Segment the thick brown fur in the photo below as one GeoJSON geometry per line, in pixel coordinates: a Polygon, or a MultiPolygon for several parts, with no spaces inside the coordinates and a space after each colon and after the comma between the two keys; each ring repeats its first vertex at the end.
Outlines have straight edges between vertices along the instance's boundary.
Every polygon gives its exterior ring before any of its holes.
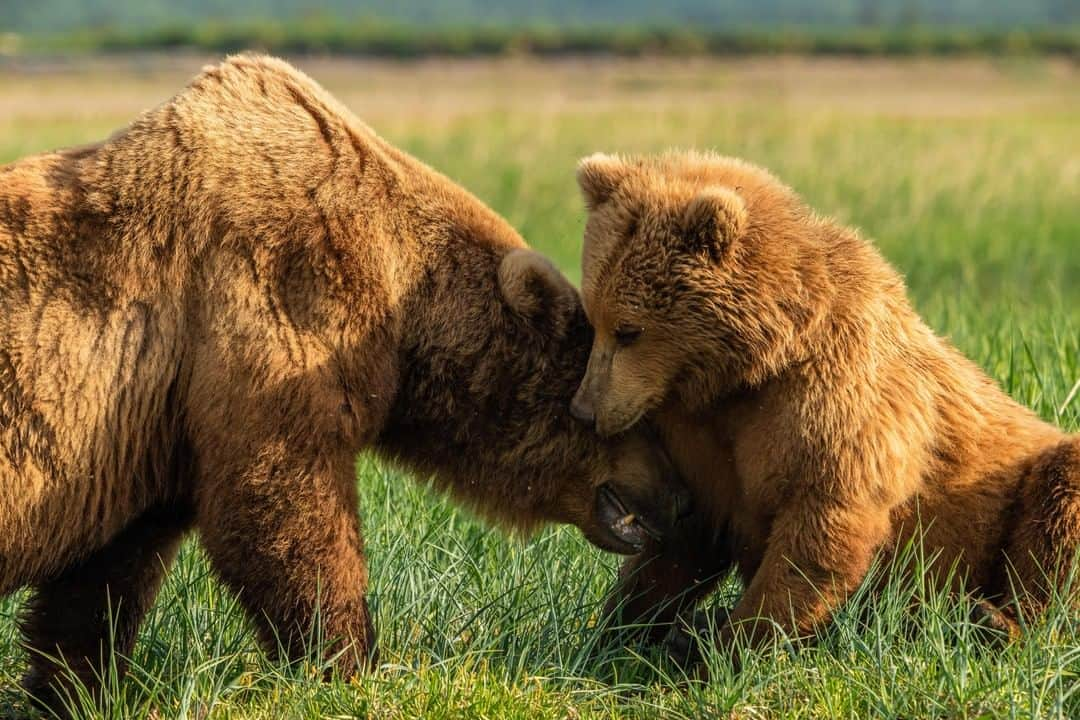
{"type": "Polygon", "coordinates": [[[566,409],[587,358],[592,336],[574,289],[497,215],[451,181],[383,141],[307,77],[277,59],[238,56],[204,71],[184,91],[99,145],[31,157],[0,169],[0,594],[28,584],[36,589],[22,625],[31,656],[29,689],[42,694],[53,684],[56,668],[43,655],[61,655],[92,685],[113,623],[117,651],[126,654],[183,534],[196,528],[218,574],[239,596],[268,646],[280,639],[290,656],[298,656],[317,616],[324,636],[352,644],[339,663],[348,672],[373,652],[375,639],[365,599],[368,578],[358,520],[354,462],[357,451],[371,446],[415,470],[431,474],[454,495],[506,526],[525,530],[548,521],[575,523],[596,543],[621,551],[633,548],[611,534],[596,487],[607,483],[630,510],[662,509],[650,517],[661,528],[672,501],[662,459],[640,435],[607,442],[571,419],[566,409]]]}
{"type": "Polygon", "coordinates": [[[1080,542],[1080,438],[1066,435],[1008,397],[981,370],[928,328],[910,306],[902,280],[868,240],[812,212],[796,194],[769,173],[745,162],[709,154],[673,153],[653,158],[629,159],[600,155],[583,159],[578,177],[590,210],[585,236],[582,297],[596,334],[587,372],[574,402],[574,413],[608,435],[623,431],[645,416],[657,426],[676,465],[694,494],[698,517],[684,525],[683,536],[627,561],[616,597],[633,620],[658,612],[661,620],[672,619],[680,594],[690,606],[735,566],[747,585],[719,640],[727,644],[740,626],[758,644],[782,629],[796,636],[813,631],[862,582],[876,554],[889,557],[919,534],[939,581],[957,564],[957,587],[991,600],[1013,624],[1017,607],[1032,619],[1061,587],[1080,542]]]}

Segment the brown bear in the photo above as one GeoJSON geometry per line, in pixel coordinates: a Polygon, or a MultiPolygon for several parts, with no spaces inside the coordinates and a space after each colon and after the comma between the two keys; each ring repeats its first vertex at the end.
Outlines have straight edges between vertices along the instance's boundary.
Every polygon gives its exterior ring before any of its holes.
{"type": "Polygon", "coordinates": [[[589,211],[584,244],[582,299],[596,334],[586,373],[573,403],[573,413],[611,436],[646,418],[656,426],[676,466],[694,495],[697,511],[676,540],[656,543],[624,565],[615,597],[632,620],[656,613],[661,624],[698,599],[734,566],[746,586],[719,634],[720,648],[729,648],[737,632],[760,644],[780,629],[798,637],[821,625],[863,580],[876,553],[888,558],[920,536],[940,581],[958,563],[957,585],[984,597],[979,614],[997,628],[1015,632],[1015,610],[1034,615],[1058,592],[1080,543],[1080,437],[1066,435],[1008,397],[976,366],[928,328],[910,306],[901,276],[859,234],[815,213],[791,190],[762,168],[714,154],[672,153],[638,160],[598,154],[581,161],[578,177],[589,211]]]}
{"type": "Polygon", "coordinates": [[[31,655],[27,685],[34,694],[58,689],[49,655],[62,655],[87,684],[99,670],[112,617],[115,650],[125,655],[184,533],[196,528],[217,574],[237,593],[267,645],[279,638],[289,655],[298,655],[316,616],[326,637],[353,644],[340,663],[348,671],[373,651],[375,639],[365,599],[368,582],[357,512],[354,456],[368,446],[435,480],[455,496],[508,527],[526,530],[544,522],[574,523],[601,548],[627,553],[668,528],[679,504],[662,457],[640,433],[605,441],[569,416],[568,405],[587,360],[592,335],[575,290],[551,265],[531,252],[506,222],[454,183],[379,138],[306,76],[274,58],[234,57],[199,74],[185,90],[101,144],[28,158],[0,169],[0,595],[29,584],[35,591],[21,626],[31,655]]]}

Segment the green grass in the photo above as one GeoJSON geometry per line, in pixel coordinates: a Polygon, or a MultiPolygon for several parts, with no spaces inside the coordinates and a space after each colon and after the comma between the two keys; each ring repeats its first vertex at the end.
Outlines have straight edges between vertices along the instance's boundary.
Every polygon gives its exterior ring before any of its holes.
{"type": "MultiPolygon", "coordinates": [[[[575,159],[594,150],[647,152],[673,146],[714,148],[768,165],[821,209],[861,228],[905,274],[914,301],[926,318],[1024,403],[1070,430],[1080,430],[1080,110],[1075,69],[1049,64],[823,64],[782,61],[762,65],[632,63],[432,67],[311,65],[310,70],[383,134],[475,191],[576,278],[584,214],[572,179],[575,159]]],[[[523,543],[486,527],[401,474],[361,457],[358,472],[383,666],[368,678],[321,683],[316,667],[271,665],[262,657],[232,599],[215,583],[195,542],[188,543],[141,635],[129,679],[111,689],[96,717],[218,718],[317,717],[649,718],[1080,717],[1080,640],[1077,621],[1058,606],[1021,641],[1002,650],[974,641],[965,604],[910,583],[893,583],[880,598],[858,597],[819,644],[793,653],[783,643],[752,658],[738,676],[712,656],[713,682],[689,686],[656,656],[641,648],[601,648],[594,622],[617,560],[592,550],[573,529],[552,528],[523,543]]],[[[95,75],[0,76],[0,162],[52,146],[97,139],[176,88],[196,64],[146,75],[109,65],[95,75]]],[[[26,701],[14,687],[25,662],[13,630],[21,596],[0,601],[0,708],[0,717],[21,715],[26,701]]]]}

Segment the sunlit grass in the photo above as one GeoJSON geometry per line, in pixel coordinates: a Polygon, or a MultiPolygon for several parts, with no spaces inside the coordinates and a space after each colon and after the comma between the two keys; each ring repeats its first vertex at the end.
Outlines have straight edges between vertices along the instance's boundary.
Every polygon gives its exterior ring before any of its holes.
{"type": "MultiPolygon", "coordinates": [[[[310,63],[310,69],[381,133],[473,190],[576,278],[584,215],[572,175],[577,158],[595,150],[647,153],[673,146],[711,148],[767,165],[820,209],[861,228],[904,273],[914,302],[927,319],[1023,403],[1067,429],[1080,430],[1080,109],[1075,70],[1039,65],[774,63],[621,63],[385,66],[310,63]]],[[[264,659],[234,601],[214,580],[195,542],[188,542],[140,636],[127,681],[115,685],[87,716],[184,718],[449,717],[536,718],[613,717],[1080,717],[1080,639],[1076,619],[1057,606],[1018,643],[999,650],[975,641],[966,602],[912,583],[895,582],[879,597],[858,596],[819,644],[792,652],[785,643],[748,659],[741,673],[733,674],[720,654],[710,655],[711,683],[688,683],[646,647],[605,647],[596,624],[604,589],[613,581],[616,559],[596,553],[572,529],[548,529],[526,543],[506,538],[404,476],[365,457],[357,465],[383,666],[371,676],[323,683],[314,665],[281,666],[264,659]]],[[[113,65],[92,75],[0,75],[0,162],[50,147],[96,140],[179,87],[198,61],[140,76],[113,65]]],[[[28,704],[15,687],[25,662],[13,625],[23,594],[0,603],[0,717],[24,715],[28,704]]]]}

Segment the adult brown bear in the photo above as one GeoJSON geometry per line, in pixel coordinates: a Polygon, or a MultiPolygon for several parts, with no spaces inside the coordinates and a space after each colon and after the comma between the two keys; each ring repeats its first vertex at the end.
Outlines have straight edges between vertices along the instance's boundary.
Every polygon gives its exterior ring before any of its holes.
{"type": "Polygon", "coordinates": [[[747,588],[720,631],[720,646],[728,649],[736,632],[745,632],[752,643],[766,642],[779,629],[799,636],[822,624],[863,580],[876,553],[888,558],[919,534],[929,556],[937,555],[931,579],[981,594],[980,618],[1013,635],[1019,609],[1032,619],[1056,594],[1067,592],[1070,564],[1080,547],[1080,436],[1069,436],[1012,400],[975,365],[927,327],[911,307],[900,275],[858,234],[814,213],[793,191],[760,167],[712,154],[673,153],[651,158],[590,157],[581,162],[578,177],[590,209],[584,247],[582,297],[596,334],[587,372],[574,403],[575,413],[605,434],[622,432],[648,414],[696,497],[697,516],[680,525],[681,540],[654,545],[626,563],[619,592],[627,615],[641,619],[659,610],[670,620],[677,598],[692,604],[735,566],[747,588]]]}
{"type": "Polygon", "coordinates": [[[600,547],[630,553],[669,523],[675,504],[662,460],[639,435],[605,442],[570,418],[566,408],[587,358],[591,335],[574,289],[500,218],[446,178],[382,141],[307,77],[273,58],[237,57],[204,71],[184,91],[100,145],[28,158],[0,170],[0,594],[28,584],[36,589],[22,627],[32,654],[28,685],[35,694],[51,689],[56,669],[42,654],[63,655],[85,682],[92,683],[112,616],[117,651],[126,653],[183,534],[196,527],[217,572],[238,594],[268,644],[277,636],[295,654],[318,616],[325,636],[353,644],[340,662],[348,669],[374,649],[353,468],[356,451],[369,445],[422,472],[483,513],[509,526],[526,529],[544,521],[572,522],[600,547]]]}

